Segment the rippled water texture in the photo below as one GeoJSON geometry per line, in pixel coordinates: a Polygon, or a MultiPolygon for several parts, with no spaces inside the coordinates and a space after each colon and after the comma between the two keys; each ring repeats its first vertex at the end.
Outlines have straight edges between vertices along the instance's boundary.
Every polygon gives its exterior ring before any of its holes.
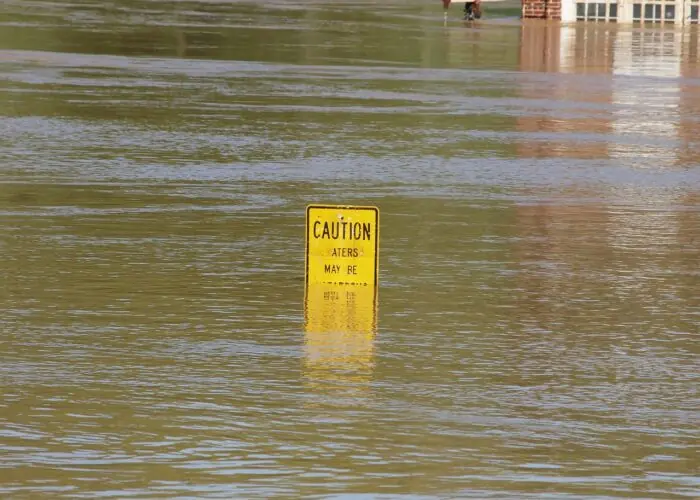
{"type": "Polygon", "coordinates": [[[568,27],[519,20],[517,3],[486,3],[483,21],[465,26],[455,3],[445,26],[440,2],[264,2],[120,0],[104,1],[3,0],[0,8],[0,497],[9,498],[181,497],[224,498],[363,496],[370,498],[696,498],[700,496],[700,75],[697,29],[583,24],[568,27]],[[333,329],[308,328],[304,308],[304,216],[308,203],[346,203],[378,206],[381,212],[379,305],[360,295],[352,329],[340,327],[349,311],[316,303],[333,329]]]}

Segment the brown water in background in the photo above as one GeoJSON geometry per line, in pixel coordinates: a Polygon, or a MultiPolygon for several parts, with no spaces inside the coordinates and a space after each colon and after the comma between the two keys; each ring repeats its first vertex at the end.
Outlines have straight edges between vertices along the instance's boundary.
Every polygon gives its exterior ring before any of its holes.
{"type": "Polygon", "coordinates": [[[0,4],[0,441],[0,497],[162,497],[233,498],[355,495],[370,498],[687,498],[700,496],[700,82],[698,30],[589,24],[570,27],[519,20],[513,6],[486,4],[484,21],[468,28],[459,21],[459,3],[445,27],[439,2],[222,2],[119,0],[110,2],[6,0],[0,4]],[[304,330],[304,208],[309,203],[371,204],[381,209],[380,284],[376,329],[320,333],[304,330]]]}

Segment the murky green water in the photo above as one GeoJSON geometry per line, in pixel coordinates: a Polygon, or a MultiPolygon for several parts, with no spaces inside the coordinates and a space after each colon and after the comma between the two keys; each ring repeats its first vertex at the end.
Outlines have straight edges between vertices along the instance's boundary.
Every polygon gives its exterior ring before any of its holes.
{"type": "Polygon", "coordinates": [[[0,494],[3,498],[160,497],[236,498],[328,496],[478,498],[679,498],[700,496],[700,78],[698,31],[594,25],[567,27],[521,22],[511,5],[486,4],[484,22],[464,27],[456,4],[445,27],[440,2],[211,2],[5,0],[0,6],[0,494]],[[380,290],[376,332],[311,334],[304,329],[304,207],[309,203],[371,204],[381,209],[380,290]]]}

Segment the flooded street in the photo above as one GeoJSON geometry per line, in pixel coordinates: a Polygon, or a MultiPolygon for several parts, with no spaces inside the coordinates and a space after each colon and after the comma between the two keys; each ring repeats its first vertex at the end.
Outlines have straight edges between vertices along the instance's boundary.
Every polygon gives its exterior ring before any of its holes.
{"type": "Polygon", "coordinates": [[[537,499],[700,498],[700,34],[699,29],[588,23],[565,26],[519,20],[518,3],[484,3],[484,20],[469,26],[460,21],[462,4],[453,4],[446,26],[440,1],[300,2],[5,0],[0,4],[0,405],[0,497],[7,498],[528,498],[537,499]],[[305,209],[311,203],[370,205],[381,211],[377,321],[360,333],[304,329],[305,209]]]}

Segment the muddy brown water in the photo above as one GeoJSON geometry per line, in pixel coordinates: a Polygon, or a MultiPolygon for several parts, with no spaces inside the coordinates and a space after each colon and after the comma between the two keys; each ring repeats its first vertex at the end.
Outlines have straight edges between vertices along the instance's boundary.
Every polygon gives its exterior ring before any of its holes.
{"type": "Polygon", "coordinates": [[[700,72],[697,29],[521,22],[511,4],[486,4],[483,21],[465,26],[455,4],[444,27],[440,2],[206,2],[5,0],[0,6],[0,490],[2,498],[190,497],[203,498],[315,497],[332,498],[688,498],[700,496],[700,72]],[[309,202],[377,205],[381,212],[380,279],[376,325],[360,333],[337,330],[313,335],[304,328],[304,209],[309,202]]]}

